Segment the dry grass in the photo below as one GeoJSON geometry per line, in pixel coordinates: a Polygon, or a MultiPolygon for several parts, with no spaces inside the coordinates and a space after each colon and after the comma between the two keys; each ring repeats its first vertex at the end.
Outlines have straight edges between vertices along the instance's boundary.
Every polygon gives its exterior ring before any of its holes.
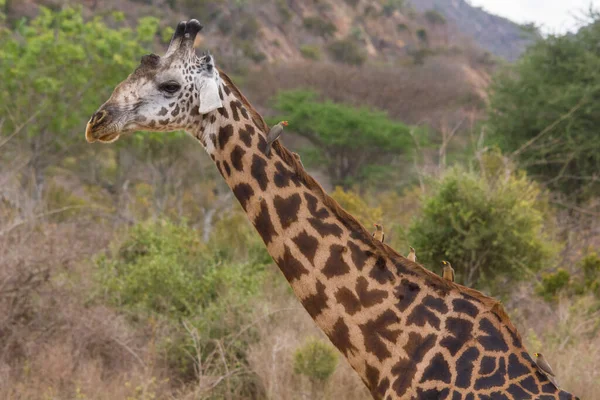
{"type": "Polygon", "coordinates": [[[562,388],[584,399],[595,398],[600,391],[600,312],[598,308],[598,300],[589,295],[579,298],[562,298],[556,303],[547,303],[535,296],[530,295],[534,289],[530,286],[520,286],[511,296],[512,309],[510,313],[513,320],[524,338],[526,346],[530,353],[539,352],[543,353],[555,371],[558,381],[562,388]]]}
{"type": "MultiPolygon", "coordinates": [[[[324,343],[330,344],[329,340],[317,327],[314,322],[292,294],[286,284],[270,285],[265,288],[265,297],[258,306],[264,318],[257,317],[257,326],[259,341],[249,348],[249,362],[251,371],[256,374],[264,389],[266,399],[312,399],[309,384],[304,378],[294,373],[293,360],[294,353],[308,338],[315,337],[321,339],[324,343]]],[[[323,390],[319,393],[315,399],[368,399],[372,397],[358,376],[352,369],[346,360],[340,355],[336,370],[323,390]]],[[[282,278],[278,271],[273,271],[273,279],[268,279],[267,282],[281,282],[282,278]]]]}

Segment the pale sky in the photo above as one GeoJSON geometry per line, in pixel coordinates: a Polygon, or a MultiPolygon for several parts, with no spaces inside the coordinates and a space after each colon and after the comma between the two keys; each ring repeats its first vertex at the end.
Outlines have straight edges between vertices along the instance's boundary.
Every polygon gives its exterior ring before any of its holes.
{"type": "Polygon", "coordinates": [[[589,8],[591,3],[595,9],[600,5],[600,0],[466,0],[473,6],[481,7],[491,13],[508,18],[518,23],[522,23],[535,22],[536,26],[541,26],[543,33],[566,33],[568,30],[574,32],[580,25],[577,20],[581,18],[589,8]]]}

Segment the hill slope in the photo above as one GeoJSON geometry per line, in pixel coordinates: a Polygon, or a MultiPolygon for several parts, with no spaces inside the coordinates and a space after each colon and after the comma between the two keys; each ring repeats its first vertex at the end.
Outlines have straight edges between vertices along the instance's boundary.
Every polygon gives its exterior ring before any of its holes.
{"type": "Polygon", "coordinates": [[[480,46],[495,55],[511,61],[516,60],[531,43],[535,40],[536,36],[523,30],[519,25],[505,18],[491,14],[478,7],[472,6],[464,0],[410,0],[413,6],[419,11],[435,10],[441,13],[450,21],[464,34],[472,38],[480,46]]]}

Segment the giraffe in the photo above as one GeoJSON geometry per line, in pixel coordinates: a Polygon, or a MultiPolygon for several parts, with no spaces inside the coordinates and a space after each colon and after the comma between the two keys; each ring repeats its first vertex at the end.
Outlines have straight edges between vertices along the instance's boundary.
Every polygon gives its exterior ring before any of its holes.
{"type": "Polygon", "coordinates": [[[89,119],[85,134],[88,142],[112,143],[123,134],[138,130],[157,131],[185,130],[197,139],[208,153],[264,242],[268,251],[308,313],[355,370],[376,399],[446,399],[459,400],[494,399],[573,399],[577,397],[555,387],[538,369],[500,303],[473,289],[445,280],[375,239],[355,218],[340,207],[304,169],[298,158],[278,141],[274,143],[270,154],[266,156],[268,125],[226,74],[217,68],[214,56],[208,53],[197,56],[192,43],[202,27],[197,20],[179,22],[165,56],[145,55],[135,71],[116,87],[110,97],[89,119]]]}

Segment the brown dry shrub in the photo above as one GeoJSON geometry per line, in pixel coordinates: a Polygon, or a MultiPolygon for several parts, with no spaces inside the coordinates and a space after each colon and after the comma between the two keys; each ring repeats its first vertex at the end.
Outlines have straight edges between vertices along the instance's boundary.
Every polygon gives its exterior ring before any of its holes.
{"type": "Polygon", "coordinates": [[[147,345],[149,335],[142,329],[134,330],[121,315],[103,305],[90,302],[93,292],[91,271],[83,261],[106,245],[110,231],[99,222],[83,221],[57,224],[44,221],[35,225],[24,225],[0,237],[0,342],[0,399],[71,398],[84,395],[88,398],[99,399],[125,398],[140,391],[158,390],[161,385],[166,387],[160,371],[153,369],[153,356],[147,345]]]}
{"type": "MultiPolygon", "coordinates": [[[[265,399],[288,399],[307,398],[310,394],[309,386],[305,378],[294,373],[294,364],[293,359],[294,353],[307,339],[316,337],[327,343],[331,343],[292,294],[277,270],[273,269],[273,279],[266,279],[270,284],[264,288],[264,298],[255,308],[261,312],[255,316],[257,333],[259,338],[258,342],[250,346],[248,359],[251,371],[257,376],[265,391],[265,399]]],[[[324,389],[317,398],[332,399],[364,400],[372,397],[357,374],[340,353],[338,366],[324,389]]]]}
{"type": "Polygon", "coordinates": [[[582,399],[595,398],[600,389],[600,314],[598,300],[591,296],[569,298],[563,297],[556,303],[548,303],[536,296],[532,296],[533,288],[529,285],[520,286],[512,295],[509,307],[511,316],[525,341],[526,346],[530,354],[537,352],[543,353],[555,372],[561,388],[572,393],[582,399]]]}
{"type": "Polygon", "coordinates": [[[479,109],[483,106],[482,87],[486,82],[485,72],[476,73],[464,64],[449,57],[429,57],[423,66],[399,66],[395,67],[366,65],[362,67],[306,62],[282,65],[272,65],[250,75],[244,84],[252,102],[262,106],[264,112],[268,110],[269,99],[279,91],[300,88],[312,88],[331,100],[357,106],[368,106],[387,111],[390,116],[411,124],[426,122],[435,127],[444,118],[455,115],[454,120],[459,119],[463,110],[479,109]]]}

